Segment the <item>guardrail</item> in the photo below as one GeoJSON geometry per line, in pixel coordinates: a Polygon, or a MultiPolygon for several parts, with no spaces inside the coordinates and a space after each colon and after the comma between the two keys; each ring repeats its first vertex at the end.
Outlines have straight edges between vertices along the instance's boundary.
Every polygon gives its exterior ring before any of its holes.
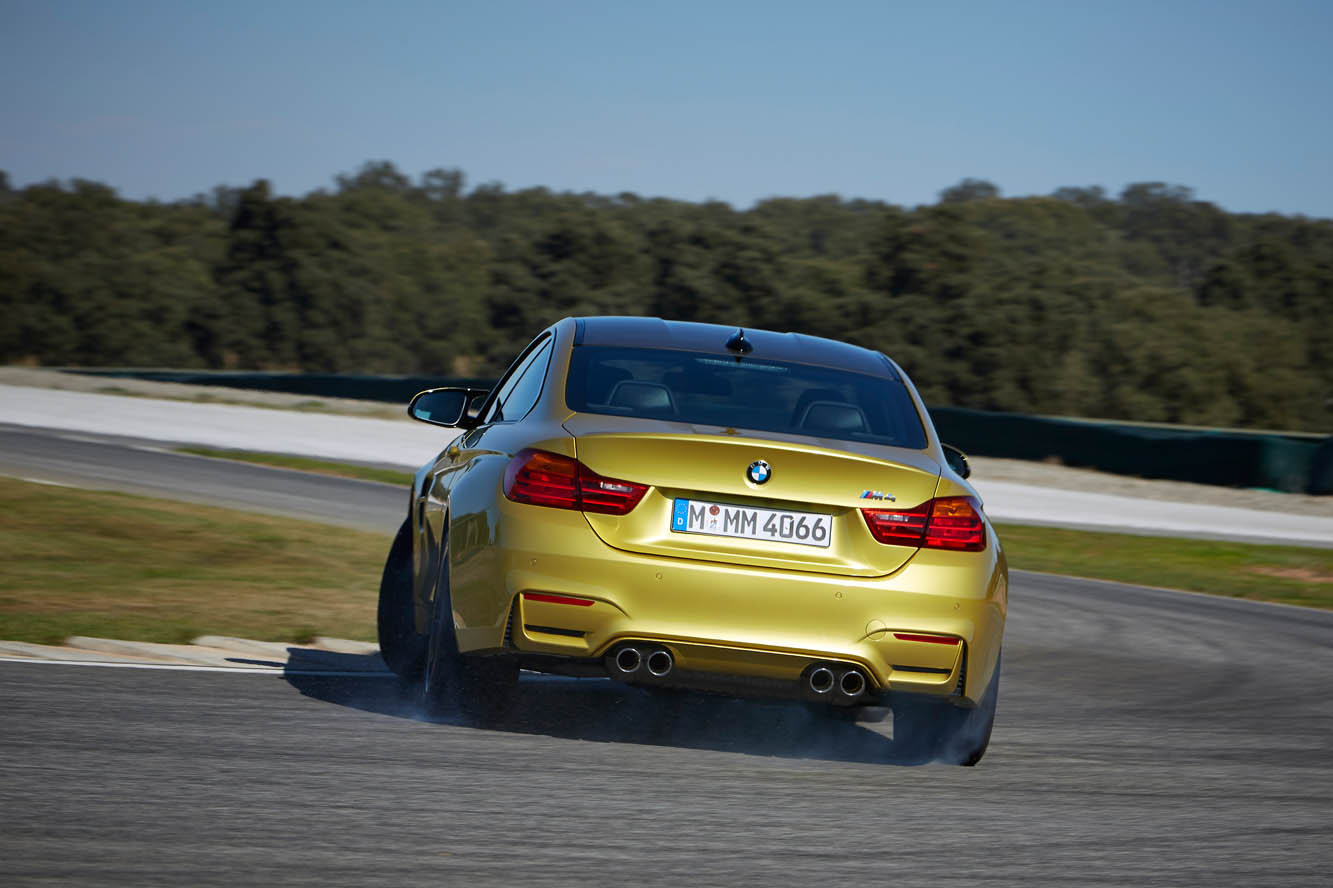
{"type": "MultiPolygon", "coordinates": [[[[931,415],[942,439],[973,455],[1033,460],[1056,460],[1068,466],[1085,467],[1119,474],[1238,487],[1252,487],[1317,494],[1333,494],[1333,437],[1295,433],[1246,432],[1023,415],[949,407],[932,408],[931,415]]],[[[81,370],[71,371],[93,375],[304,394],[314,397],[337,397],[405,404],[417,392],[430,387],[454,385],[490,388],[493,378],[447,378],[432,376],[375,376],[332,374],[269,373],[237,371],[81,370]]]]}

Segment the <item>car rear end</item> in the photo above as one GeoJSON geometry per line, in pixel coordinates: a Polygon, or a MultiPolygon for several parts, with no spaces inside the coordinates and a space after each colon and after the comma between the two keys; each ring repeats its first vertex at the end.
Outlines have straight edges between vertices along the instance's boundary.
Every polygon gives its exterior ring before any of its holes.
{"type": "Polygon", "coordinates": [[[881,355],[821,339],[747,332],[749,352],[727,349],[727,328],[692,325],[614,327],[615,319],[589,319],[562,349],[543,398],[569,437],[561,446],[524,448],[510,459],[504,475],[500,543],[493,552],[512,605],[505,640],[537,668],[595,668],[621,680],[757,695],[769,694],[851,705],[875,702],[891,691],[935,695],[969,705],[982,695],[997,659],[1007,605],[1004,553],[970,485],[950,471],[919,399],[901,370],[881,355]]]}

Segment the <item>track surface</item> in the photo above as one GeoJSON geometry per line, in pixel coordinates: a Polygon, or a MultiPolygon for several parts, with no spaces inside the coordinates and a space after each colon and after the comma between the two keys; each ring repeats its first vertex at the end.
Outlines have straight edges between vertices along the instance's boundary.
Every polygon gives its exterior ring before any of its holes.
{"type": "Polygon", "coordinates": [[[816,720],[799,706],[691,698],[672,704],[605,682],[524,677],[522,717],[495,730],[424,721],[392,681],[261,677],[0,663],[0,880],[8,884],[789,885],[835,884],[1172,885],[1326,885],[1333,856],[1327,833],[1333,787],[1333,710],[1324,691],[1333,679],[1333,614],[1026,574],[1015,576],[999,717],[990,753],[977,769],[916,765],[885,736],[887,728],[816,720]]]}
{"type": "Polygon", "coordinates": [[[167,443],[0,424],[0,475],[4,475],[99,490],[113,490],[307,519],[346,527],[394,533],[407,509],[407,490],[392,485],[282,470],[265,466],[169,452],[167,443]]]}
{"type": "MultiPolygon", "coordinates": [[[[0,662],[0,884],[792,885],[881,883],[949,885],[1328,885],[1333,856],[1327,833],[1333,800],[1333,614],[1015,571],[999,713],[991,751],[975,770],[926,764],[891,740],[891,723],[860,725],[818,719],[799,706],[689,697],[672,702],[603,682],[524,677],[519,718],[489,730],[425,720],[392,681],[369,679],[286,678],[0,662]]],[[[271,470],[148,453],[147,473],[177,492],[221,471],[209,496],[266,490],[292,496],[326,519],[347,510],[358,484],[324,478],[293,491],[271,470]]],[[[393,499],[390,526],[402,509],[400,490],[384,488],[393,499]]],[[[49,455],[69,469],[73,450],[49,455]]],[[[97,453],[79,452],[96,476],[97,453]]]]}

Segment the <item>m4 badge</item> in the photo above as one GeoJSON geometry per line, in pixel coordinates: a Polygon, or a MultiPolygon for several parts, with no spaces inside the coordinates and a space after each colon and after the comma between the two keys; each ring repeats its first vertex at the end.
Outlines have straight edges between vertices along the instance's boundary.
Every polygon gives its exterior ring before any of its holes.
{"type": "Polygon", "coordinates": [[[896,498],[893,494],[872,490],[865,490],[860,497],[862,499],[896,502],[896,498]]]}

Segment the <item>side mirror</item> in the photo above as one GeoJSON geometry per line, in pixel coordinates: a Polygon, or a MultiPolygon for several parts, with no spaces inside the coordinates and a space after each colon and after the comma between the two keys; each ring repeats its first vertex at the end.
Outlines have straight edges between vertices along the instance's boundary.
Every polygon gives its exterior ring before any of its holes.
{"type": "Polygon", "coordinates": [[[967,458],[963,452],[958,448],[948,444],[942,444],[942,446],[947,463],[952,470],[964,479],[969,478],[971,473],[970,467],[967,458]]]}
{"type": "Polygon", "coordinates": [[[477,425],[476,416],[469,408],[477,397],[488,394],[487,390],[466,388],[444,387],[420,392],[413,398],[408,407],[408,413],[412,418],[428,423],[447,427],[472,428],[477,425]]]}

